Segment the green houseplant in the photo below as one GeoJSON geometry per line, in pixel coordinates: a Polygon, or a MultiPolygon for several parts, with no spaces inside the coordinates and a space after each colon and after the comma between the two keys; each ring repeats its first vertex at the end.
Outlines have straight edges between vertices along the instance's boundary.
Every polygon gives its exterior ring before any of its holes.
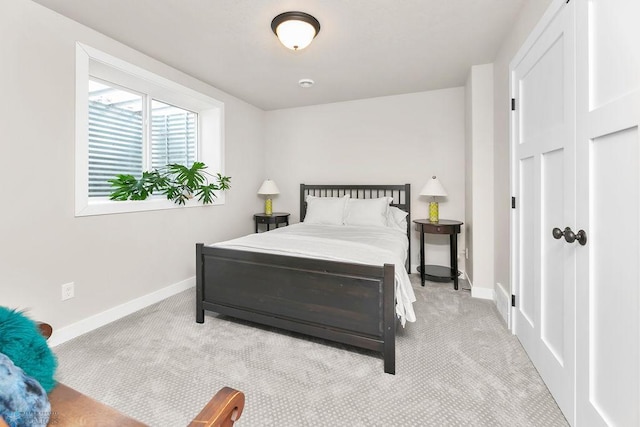
{"type": "Polygon", "coordinates": [[[168,199],[183,206],[187,200],[195,198],[204,204],[212,204],[216,196],[215,191],[230,189],[230,177],[219,174],[212,175],[205,171],[207,167],[203,162],[196,162],[190,167],[180,164],[170,164],[163,168],[145,171],[139,179],[129,174],[121,174],[108,182],[114,187],[109,199],[118,201],[131,200],[144,200],[153,194],[164,194],[168,199]],[[212,177],[216,182],[210,182],[208,177],[212,177]]]}

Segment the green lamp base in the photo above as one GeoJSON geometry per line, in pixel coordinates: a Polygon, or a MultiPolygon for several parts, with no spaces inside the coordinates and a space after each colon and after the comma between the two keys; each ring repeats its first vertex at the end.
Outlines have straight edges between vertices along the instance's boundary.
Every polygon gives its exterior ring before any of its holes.
{"type": "Polygon", "coordinates": [[[438,202],[433,201],[429,203],[429,221],[433,223],[438,223],[439,221],[439,211],[438,202]]]}

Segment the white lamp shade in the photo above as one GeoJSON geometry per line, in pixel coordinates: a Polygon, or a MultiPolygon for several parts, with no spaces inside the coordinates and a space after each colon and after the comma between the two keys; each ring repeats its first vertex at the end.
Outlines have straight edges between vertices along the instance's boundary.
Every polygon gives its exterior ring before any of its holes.
{"type": "Polygon", "coordinates": [[[433,176],[425,185],[421,190],[420,195],[425,196],[446,196],[448,195],[446,191],[437,177],[433,176]]]}
{"type": "Polygon", "coordinates": [[[263,182],[263,183],[259,189],[257,194],[264,195],[272,195],[279,194],[279,190],[277,186],[274,181],[268,179],[263,182]]]}
{"type": "Polygon", "coordinates": [[[316,35],[316,30],[312,25],[306,22],[298,20],[288,20],[279,24],[276,29],[276,33],[279,39],[284,46],[292,50],[296,50],[303,49],[311,43],[316,35]]]}

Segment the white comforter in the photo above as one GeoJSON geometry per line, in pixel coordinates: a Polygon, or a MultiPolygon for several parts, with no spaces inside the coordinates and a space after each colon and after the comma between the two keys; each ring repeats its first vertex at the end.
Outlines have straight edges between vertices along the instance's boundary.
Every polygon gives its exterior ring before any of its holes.
{"type": "Polygon", "coordinates": [[[212,246],[222,246],[226,248],[259,252],[266,252],[301,257],[332,260],[373,265],[381,265],[392,262],[395,266],[396,302],[396,312],[403,326],[406,321],[415,322],[415,315],[412,304],[416,299],[405,266],[408,248],[407,234],[389,228],[318,225],[300,223],[275,229],[269,232],[249,235],[228,241],[213,244],[212,246]]]}

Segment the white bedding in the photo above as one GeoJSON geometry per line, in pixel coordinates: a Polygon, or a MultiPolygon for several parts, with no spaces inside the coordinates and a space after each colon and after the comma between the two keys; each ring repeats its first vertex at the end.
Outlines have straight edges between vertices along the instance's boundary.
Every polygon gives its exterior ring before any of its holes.
{"type": "Polygon", "coordinates": [[[285,255],[375,265],[381,265],[392,262],[395,266],[396,302],[396,312],[404,326],[406,321],[415,322],[415,315],[412,304],[416,299],[405,266],[408,248],[408,240],[406,234],[390,228],[382,227],[365,227],[322,225],[300,223],[275,229],[265,233],[253,234],[227,241],[213,244],[210,246],[221,246],[231,249],[260,252],[266,252],[285,255]]]}

